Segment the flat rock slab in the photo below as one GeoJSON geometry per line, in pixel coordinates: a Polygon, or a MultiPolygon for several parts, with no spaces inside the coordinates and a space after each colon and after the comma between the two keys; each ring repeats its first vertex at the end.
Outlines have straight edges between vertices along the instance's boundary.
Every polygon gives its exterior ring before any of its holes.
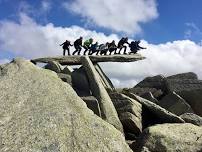
{"type": "MultiPolygon", "coordinates": [[[[139,54],[136,54],[132,55],[113,55],[97,56],[89,56],[90,60],[94,63],[101,62],[132,62],[145,59],[145,57],[144,57],[139,54]]],[[[60,63],[62,65],[80,65],[81,63],[81,56],[59,56],[57,57],[48,57],[35,59],[31,60],[34,63],[48,63],[52,61],[56,61],[60,63]]]]}

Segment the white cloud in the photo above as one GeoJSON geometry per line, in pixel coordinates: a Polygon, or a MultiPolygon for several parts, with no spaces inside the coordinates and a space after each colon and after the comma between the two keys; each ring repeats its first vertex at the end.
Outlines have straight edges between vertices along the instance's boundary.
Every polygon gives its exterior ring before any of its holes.
{"type": "Polygon", "coordinates": [[[50,1],[46,0],[43,0],[41,3],[41,8],[43,12],[47,12],[51,10],[52,5],[50,1]]]}
{"type": "MultiPolygon", "coordinates": [[[[202,80],[202,61],[202,46],[199,45],[189,40],[181,40],[157,45],[147,43],[146,41],[142,41],[141,45],[147,47],[148,49],[139,51],[144,56],[148,59],[132,63],[103,63],[102,65],[103,69],[112,80],[117,87],[129,86],[133,86],[139,81],[147,76],[151,76],[159,74],[170,75],[183,72],[187,72],[191,71],[197,73],[202,80]]],[[[9,21],[0,21],[0,55],[2,51],[10,51],[15,57],[19,56],[27,58],[35,58],[45,56],[53,56],[62,54],[62,49],[59,45],[66,39],[68,39],[72,42],[77,38],[81,36],[85,39],[91,37],[100,43],[110,41],[113,39],[117,42],[119,37],[116,35],[110,35],[108,36],[102,33],[98,33],[94,31],[87,30],[83,28],[76,26],[66,27],[56,27],[52,24],[42,25],[38,24],[33,20],[29,17],[24,14],[21,14],[19,22],[9,21]]],[[[72,52],[74,49],[72,46],[72,52]]]]}
{"type": "Polygon", "coordinates": [[[140,23],[144,23],[152,20],[158,17],[157,7],[156,0],[92,0],[75,0],[70,3],[71,2],[66,2],[63,4],[66,9],[71,11],[82,16],[83,17],[88,21],[86,22],[92,22],[99,26],[111,29],[120,32],[125,32],[129,34],[136,34],[141,32],[141,30],[140,23]]]}

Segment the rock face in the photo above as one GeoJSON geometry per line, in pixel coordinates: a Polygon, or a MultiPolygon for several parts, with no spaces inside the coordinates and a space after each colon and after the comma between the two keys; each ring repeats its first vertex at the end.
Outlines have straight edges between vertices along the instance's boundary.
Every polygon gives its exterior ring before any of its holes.
{"type": "Polygon", "coordinates": [[[198,115],[191,113],[185,113],[179,116],[185,121],[185,122],[194,124],[195,125],[202,126],[202,117],[198,116],[198,115]]]}
{"type": "Polygon", "coordinates": [[[122,94],[118,93],[114,91],[109,93],[110,97],[111,98],[116,109],[118,113],[120,119],[123,125],[124,131],[126,134],[131,133],[135,134],[136,135],[140,135],[138,134],[142,132],[142,105],[133,99],[126,96],[122,94]]]}
{"type": "MultiPolygon", "coordinates": [[[[184,120],[172,113],[150,101],[140,97],[131,93],[125,92],[125,94],[141,103],[143,107],[143,108],[147,109],[147,110],[146,114],[145,114],[143,119],[151,119],[150,117],[146,118],[147,116],[148,114],[148,116],[152,116],[153,115],[154,122],[149,122],[154,124],[157,123],[183,123],[184,121],[184,120]]],[[[150,121],[148,120],[147,120],[148,122],[150,121]]],[[[146,126],[148,125],[147,123],[146,126]]],[[[148,124],[151,125],[153,124],[148,124]]],[[[144,111],[143,112],[144,114],[144,111]]]]}
{"type": "Polygon", "coordinates": [[[101,79],[99,75],[94,67],[92,62],[91,62],[89,57],[88,56],[84,56],[82,57],[81,58],[83,67],[84,67],[87,74],[89,80],[90,86],[93,96],[95,96],[97,99],[99,103],[101,111],[102,118],[114,126],[119,130],[122,132],[123,132],[122,124],[121,123],[118,117],[118,115],[114,106],[106,90],[102,84],[101,79]]]}
{"type": "Polygon", "coordinates": [[[194,90],[195,89],[187,91],[182,91],[179,93],[181,97],[187,101],[192,108],[195,113],[196,114],[202,117],[202,89],[196,89],[194,90]]]}
{"type": "Polygon", "coordinates": [[[173,92],[169,94],[164,97],[159,101],[159,105],[164,108],[173,113],[177,115],[180,115],[187,112],[193,112],[193,111],[188,103],[186,103],[186,101],[174,92],[173,92]]]}
{"type": "Polygon", "coordinates": [[[168,79],[193,79],[197,80],[198,78],[196,74],[192,72],[187,72],[189,73],[184,73],[173,75],[166,78],[168,79]]]}
{"type": "Polygon", "coordinates": [[[17,59],[10,64],[5,65],[0,67],[0,138],[0,151],[4,152],[17,151],[25,152],[30,151],[37,152],[35,151],[45,152],[52,151],[71,152],[75,151],[84,152],[90,151],[127,152],[132,152],[126,143],[122,134],[112,126],[95,115],[77,95],[70,85],[66,84],[59,79],[57,75],[53,72],[36,67],[30,62],[21,59],[17,59]]]}
{"type": "Polygon", "coordinates": [[[62,70],[61,66],[58,62],[54,61],[50,61],[50,62],[47,63],[49,64],[45,65],[45,69],[48,69],[53,71],[57,73],[60,73],[62,70]]]}
{"type": "Polygon", "coordinates": [[[86,75],[86,72],[84,68],[82,67],[78,68],[80,69],[75,69],[72,73],[71,75],[72,79],[72,85],[74,89],[80,97],[81,96],[90,96],[91,94],[89,81],[86,75]]]}
{"type": "Polygon", "coordinates": [[[145,130],[144,131],[141,137],[141,147],[147,147],[148,150],[152,152],[164,152],[168,151],[169,152],[173,151],[184,152],[197,152],[202,151],[202,127],[200,127],[190,124],[160,124],[162,125],[157,125],[150,127],[145,130]]]}

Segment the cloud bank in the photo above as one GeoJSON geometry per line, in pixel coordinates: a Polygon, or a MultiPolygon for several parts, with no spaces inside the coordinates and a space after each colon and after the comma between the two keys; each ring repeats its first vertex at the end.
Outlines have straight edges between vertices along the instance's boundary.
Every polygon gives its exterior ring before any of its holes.
{"type": "Polygon", "coordinates": [[[68,10],[72,11],[74,13],[81,15],[86,21],[90,23],[92,22],[97,25],[101,27],[107,28],[120,32],[125,32],[129,34],[136,34],[141,32],[140,22],[141,23],[145,23],[150,21],[158,17],[157,5],[155,0],[92,0],[75,0],[71,2],[72,3],[68,2],[64,3],[64,7],[68,10]]]}
{"type": "MultiPolygon", "coordinates": [[[[8,52],[15,57],[35,58],[45,56],[53,56],[62,54],[62,48],[58,45],[68,38],[72,42],[82,35],[84,39],[92,37],[100,43],[110,41],[114,39],[117,42],[119,38],[116,34],[106,35],[102,33],[98,33],[94,31],[87,30],[83,28],[77,26],[65,27],[56,27],[52,24],[41,25],[37,23],[31,18],[24,14],[21,14],[18,22],[12,21],[0,21],[0,59],[0,63],[9,62],[5,57],[1,56],[2,52],[8,52]]],[[[178,73],[191,71],[197,73],[202,80],[202,61],[202,46],[199,45],[189,40],[184,40],[169,42],[163,44],[153,45],[155,44],[150,44],[146,41],[142,40],[141,45],[147,47],[148,49],[139,52],[148,59],[132,63],[106,63],[101,65],[103,69],[112,80],[117,87],[130,86],[134,86],[137,82],[141,80],[147,76],[158,75],[156,74],[170,75],[178,73]]],[[[71,47],[72,51],[75,49],[71,47]]]]}

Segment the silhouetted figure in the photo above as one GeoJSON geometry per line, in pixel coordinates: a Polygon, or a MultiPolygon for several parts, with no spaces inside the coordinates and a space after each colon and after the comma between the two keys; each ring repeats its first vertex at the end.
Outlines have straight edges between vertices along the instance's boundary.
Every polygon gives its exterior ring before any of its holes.
{"type": "Polygon", "coordinates": [[[99,45],[99,49],[100,55],[107,55],[108,49],[109,42],[108,44],[108,42],[105,44],[101,44],[99,45]]]}
{"type": "MultiPolygon", "coordinates": [[[[130,44],[128,43],[128,39],[126,36],[125,38],[123,37],[118,43],[119,53],[118,54],[120,54],[121,54],[121,51],[123,47],[124,49],[124,54],[128,54],[126,52],[127,46],[124,45],[125,43],[130,44]]],[[[115,52],[116,55],[117,53],[115,52]]]]}
{"type": "Polygon", "coordinates": [[[140,42],[140,40],[136,41],[132,41],[129,45],[131,52],[129,54],[133,53],[137,53],[138,50],[142,49],[146,49],[146,48],[139,46],[140,42]]]}
{"type": "Polygon", "coordinates": [[[59,45],[62,46],[63,50],[63,56],[65,56],[65,53],[67,49],[68,55],[70,55],[69,45],[70,46],[74,46],[72,45],[71,45],[70,41],[67,40],[63,43],[59,45]]]}
{"type": "Polygon", "coordinates": [[[114,40],[112,42],[108,44],[108,49],[110,53],[109,55],[111,55],[111,54],[114,50],[114,54],[116,52],[117,48],[117,47],[114,40]]]}
{"type": "Polygon", "coordinates": [[[79,56],[82,49],[82,42],[83,38],[81,37],[74,42],[75,51],[73,53],[74,56],[76,52],[77,54],[77,51],[79,56]]]}
{"type": "MultiPolygon", "coordinates": [[[[91,38],[85,41],[83,46],[85,50],[84,53],[85,56],[86,54],[86,53],[90,48],[93,42],[93,39],[91,38]]],[[[90,55],[90,50],[89,53],[90,55]]]]}
{"type": "Polygon", "coordinates": [[[95,53],[96,53],[97,56],[98,52],[98,42],[96,42],[96,43],[91,45],[89,53],[89,55],[91,55],[95,53]]]}

